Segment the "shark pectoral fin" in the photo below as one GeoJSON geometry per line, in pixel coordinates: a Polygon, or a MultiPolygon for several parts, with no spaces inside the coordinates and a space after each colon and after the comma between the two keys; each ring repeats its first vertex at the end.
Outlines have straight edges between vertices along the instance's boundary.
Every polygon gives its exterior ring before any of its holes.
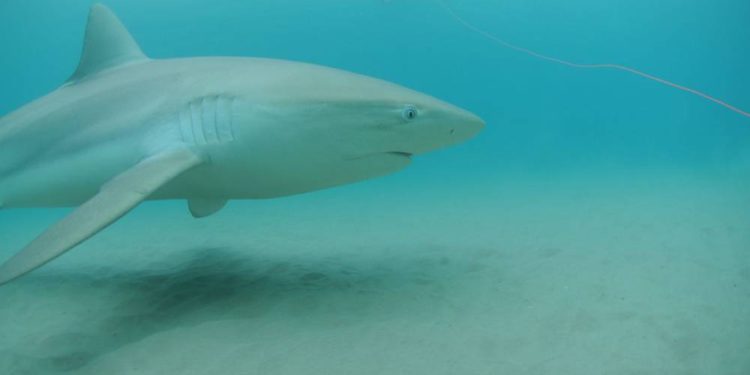
{"type": "Polygon", "coordinates": [[[217,212],[223,208],[227,204],[227,200],[217,199],[189,199],[188,202],[188,207],[190,212],[194,218],[200,218],[209,216],[217,212]]]}
{"type": "Polygon", "coordinates": [[[202,163],[202,159],[198,155],[187,149],[174,149],[156,155],[143,161],[112,179],[101,188],[100,192],[60,221],[49,228],[29,244],[20,252],[0,267],[0,286],[43,265],[84,241],[117,220],[166,183],[186,171],[202,163]]]}

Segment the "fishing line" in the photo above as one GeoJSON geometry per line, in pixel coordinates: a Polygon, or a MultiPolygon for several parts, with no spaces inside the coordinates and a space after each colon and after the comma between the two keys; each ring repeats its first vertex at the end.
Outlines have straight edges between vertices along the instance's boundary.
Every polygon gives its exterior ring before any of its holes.
{"type": "Polygon", "coordinates": [[[532,56],[539,59],[578,69],[606,69],[624,71],[650,80],[694,95],[714,103],[745,117],[750,118],[750,113],[740,109],[726,102],[698,90],[675,83],[670,81],[627,66],[616,64],[589,64],[577,63],[546,55],[514,44],[492,34],[475,26],[457,14],[447,3],[442,0],[435,0],[450,16],[467,29],[480,35],[506,48],[532,56]]]}

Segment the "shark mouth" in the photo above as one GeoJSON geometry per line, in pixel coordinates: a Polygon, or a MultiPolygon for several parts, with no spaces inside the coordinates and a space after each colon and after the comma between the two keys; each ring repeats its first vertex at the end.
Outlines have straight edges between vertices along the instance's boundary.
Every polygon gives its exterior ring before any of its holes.
{"type": "Polygon", "coordinates": [[[388,155],[411,159],[413,154],[408,152],[398,151],[389,151],[385,152],[378,152],[352,157],[347,158],[344,160],[358,160],[380,155],[388,155]]]}
{"type": "Polygon", "coordinates": [[[413,154],[408,152],[396,151],[385,152],[388,154],[405,157],[407,158],[411,158],[413,154]]]}

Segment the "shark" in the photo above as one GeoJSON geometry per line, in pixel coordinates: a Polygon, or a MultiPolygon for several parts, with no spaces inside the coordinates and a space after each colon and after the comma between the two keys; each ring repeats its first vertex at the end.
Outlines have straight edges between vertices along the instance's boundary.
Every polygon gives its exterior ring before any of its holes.
{"type": "Polygon", "coordinates": [[[80,62],[71,77],[57,89],[0,118],[0,207],[71,207],[75,208],[0,266],[0,285],[5,284],[51,261],[101,231],[146,200],[185,200],[192,216],[202,218],[220,211],[229,200],[274,198],[313,191],[394,173],[409,165],[413,156],[469,140],[485,126],[484,121],[473,113],[430,96],[386,81],[329,67],[277,59],[241,57],[210,57],[149,59],[116,15],[101,3],[90,8],[80,62]]]}

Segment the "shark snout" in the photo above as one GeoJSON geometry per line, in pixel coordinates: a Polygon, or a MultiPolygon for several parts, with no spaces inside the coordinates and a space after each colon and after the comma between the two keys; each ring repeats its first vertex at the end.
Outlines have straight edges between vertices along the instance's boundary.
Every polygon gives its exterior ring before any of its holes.
{"type": "Polygon", "coordinates": [[[446,104],[440,108],[435,108],[431,114],[429,121],[424,126],[420,127],[421,131],[412,138],[412,144],[403,151],[418,155],[464,142],[476,136],[485,126],[485,122],[478,116],[470,112],[454,106],[446,104]]]}
{"type": "Polygon", "coordinates": [[[452,116],[454,119],[454,125],[450,127],[449,134],[451,137],[456,139],[456,143],[467,140],[478,134],[486,125],[484,120],[478,116],[468,111],[460,109],[452,116]]]}
{"type": "Polygon", "coordinates": [[[451,106],[447,106],[443,110],[442,119],[442,125],[438,128],[446,134],[436,135],[440,143],[439,147],[451,146],[469,140],[478,134],[485,126],[485,121],[473,113],[457,107],[451,106]]]}

